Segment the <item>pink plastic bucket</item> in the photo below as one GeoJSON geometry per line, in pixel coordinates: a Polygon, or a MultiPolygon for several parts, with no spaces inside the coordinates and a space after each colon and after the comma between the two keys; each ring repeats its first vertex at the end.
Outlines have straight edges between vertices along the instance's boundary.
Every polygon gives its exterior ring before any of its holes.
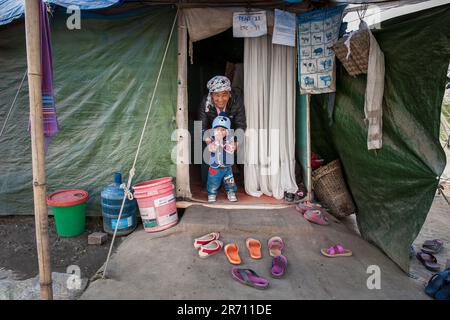
{"type": "Polygon", "coordinates": [[[174,190],[175,188],[172,182],[173,179],[170,177],[153,180],[136,184],[133,188],[134,190],[134,196],[137,200],[144,228],[148,232],[155,232],[164,230],[170,228],[178,223],[178,217],[174,190]]]}

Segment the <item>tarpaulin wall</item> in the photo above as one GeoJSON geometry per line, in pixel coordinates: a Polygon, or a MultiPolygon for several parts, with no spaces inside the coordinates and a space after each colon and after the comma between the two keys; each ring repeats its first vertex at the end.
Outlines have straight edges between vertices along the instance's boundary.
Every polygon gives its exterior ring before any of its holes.
{"type": "MultiPolygon", "coordinates": [[[[55,99],[61,129],[52,140],[46,159],[47,181],[48,192],[63,188],[81,188],[87,190],[91,196],[88,207],[89,215],[101,215],[99,198],[101,189],[113,180],[113,171],[121,171],[126,179],[132,164],[164,51],[176,11],[166,7],[117,15],[102,16],[94,13],[82,14],[81,30],[68,30],[66,26],[66,13],[57,12],[51,17],[54,75],[55,99]]],[[[29,113],[27,84],[26,80],[0,143],[0,214],[32,214],[33,203],[30,135],[27,130],[29,113]]],[[[170,158],[175,144],[170,138],[176,126],[175,120],[177,89],[177,38],[175,29],[158,88],[136,168],[135,183],[159,177],[176,175],[176,166],[170,158]]],[[[23,23],[0,27],[0,125],[2,125],[26,68],[25,34],[23,23]]]]}
{"type": "Polygon", "coordinates": [[[355,78],[350,77],[342,66],[338,68],[337,91],[335,102],[333,122],[331,126],[327,110],[328,99],[326,95],[313,95],[311,103],[312,149],[328,161],[341,158],[349,187],[358,208],[357,221],[362,236],[378,246],[405,271],[409,268],[409,247],[421,229],[434,198],[440,176],[445,166],[445,155],[439,143],[440,115],[447,70],[450,59],[450,30],[447,25],[450,20],[450,6],[446,5],[382,22],[382,29],[373,32],[385,56],[386,69],[383,108],[383,147],[379,150],[367,151],[367,128],[364,122],[364,99],[366,84],[366,76],[362,75],[355,78]]]}

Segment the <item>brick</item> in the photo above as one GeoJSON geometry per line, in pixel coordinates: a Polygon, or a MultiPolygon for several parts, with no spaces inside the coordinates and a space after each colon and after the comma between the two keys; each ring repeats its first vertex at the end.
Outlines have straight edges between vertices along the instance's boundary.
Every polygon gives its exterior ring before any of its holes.
{"type": "Polygon", "coordinates": [[[88,244],[91,245],[101,245],[107,241],[107,234],[102,232],[94,232],[88,236],[88,244]]]}

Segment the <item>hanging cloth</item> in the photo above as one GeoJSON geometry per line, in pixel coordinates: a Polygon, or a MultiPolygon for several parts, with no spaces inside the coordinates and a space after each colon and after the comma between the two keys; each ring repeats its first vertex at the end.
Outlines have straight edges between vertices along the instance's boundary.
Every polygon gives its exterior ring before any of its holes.
{"type": "Polygon", "coordinates": [[[295,86],[296,76],[295,72],[296,56],[295,48],[278,45],[272,45],[271,38],[267,36],[255,38],[245,38],[244,43],[244,92],[247,122],[245,150],[245,189],[248,195],[259,196],[263,194],[280,199],[284,198],[284,192],[294,193],[298,189],[295,180],[295,86]]]}
{"type": "Polygon", "coordinates": [[[361,28],[367,28],[369,34],[370,40],[369,59],[367,73],[367,82],[365,96],[364,113],[365,111],[365,121],[368,127],[367,145],[368,150],[379,149],[382,147],[382,105],[384,90],[385,63],[384,56],[375,38],[367,25],[364,21],[361,21],[361,28]]]}
{"type": "Polygon", "coordinates": [[[47,154],[48,147],[52,137],[56,134],[59,129],[54,99],[53,84],[53,69],[52,60],[51,37],[46,4],[41,0],[40,1],[40,22],[41,62],[42,82],[41,86],[42,92],[42,107],[45,143],[45,151],[47,154]]]}

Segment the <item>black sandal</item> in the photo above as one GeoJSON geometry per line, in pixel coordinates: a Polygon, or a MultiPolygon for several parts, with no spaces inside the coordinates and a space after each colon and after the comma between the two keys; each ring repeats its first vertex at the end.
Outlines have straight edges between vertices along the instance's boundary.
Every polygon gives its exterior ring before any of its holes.
{"type": "Polygon", "coordinates": [[[295,195],[296,194],[292,193],[285,192],[285,200],[288,202],[293,202],[295,199],[295,195]]]}

